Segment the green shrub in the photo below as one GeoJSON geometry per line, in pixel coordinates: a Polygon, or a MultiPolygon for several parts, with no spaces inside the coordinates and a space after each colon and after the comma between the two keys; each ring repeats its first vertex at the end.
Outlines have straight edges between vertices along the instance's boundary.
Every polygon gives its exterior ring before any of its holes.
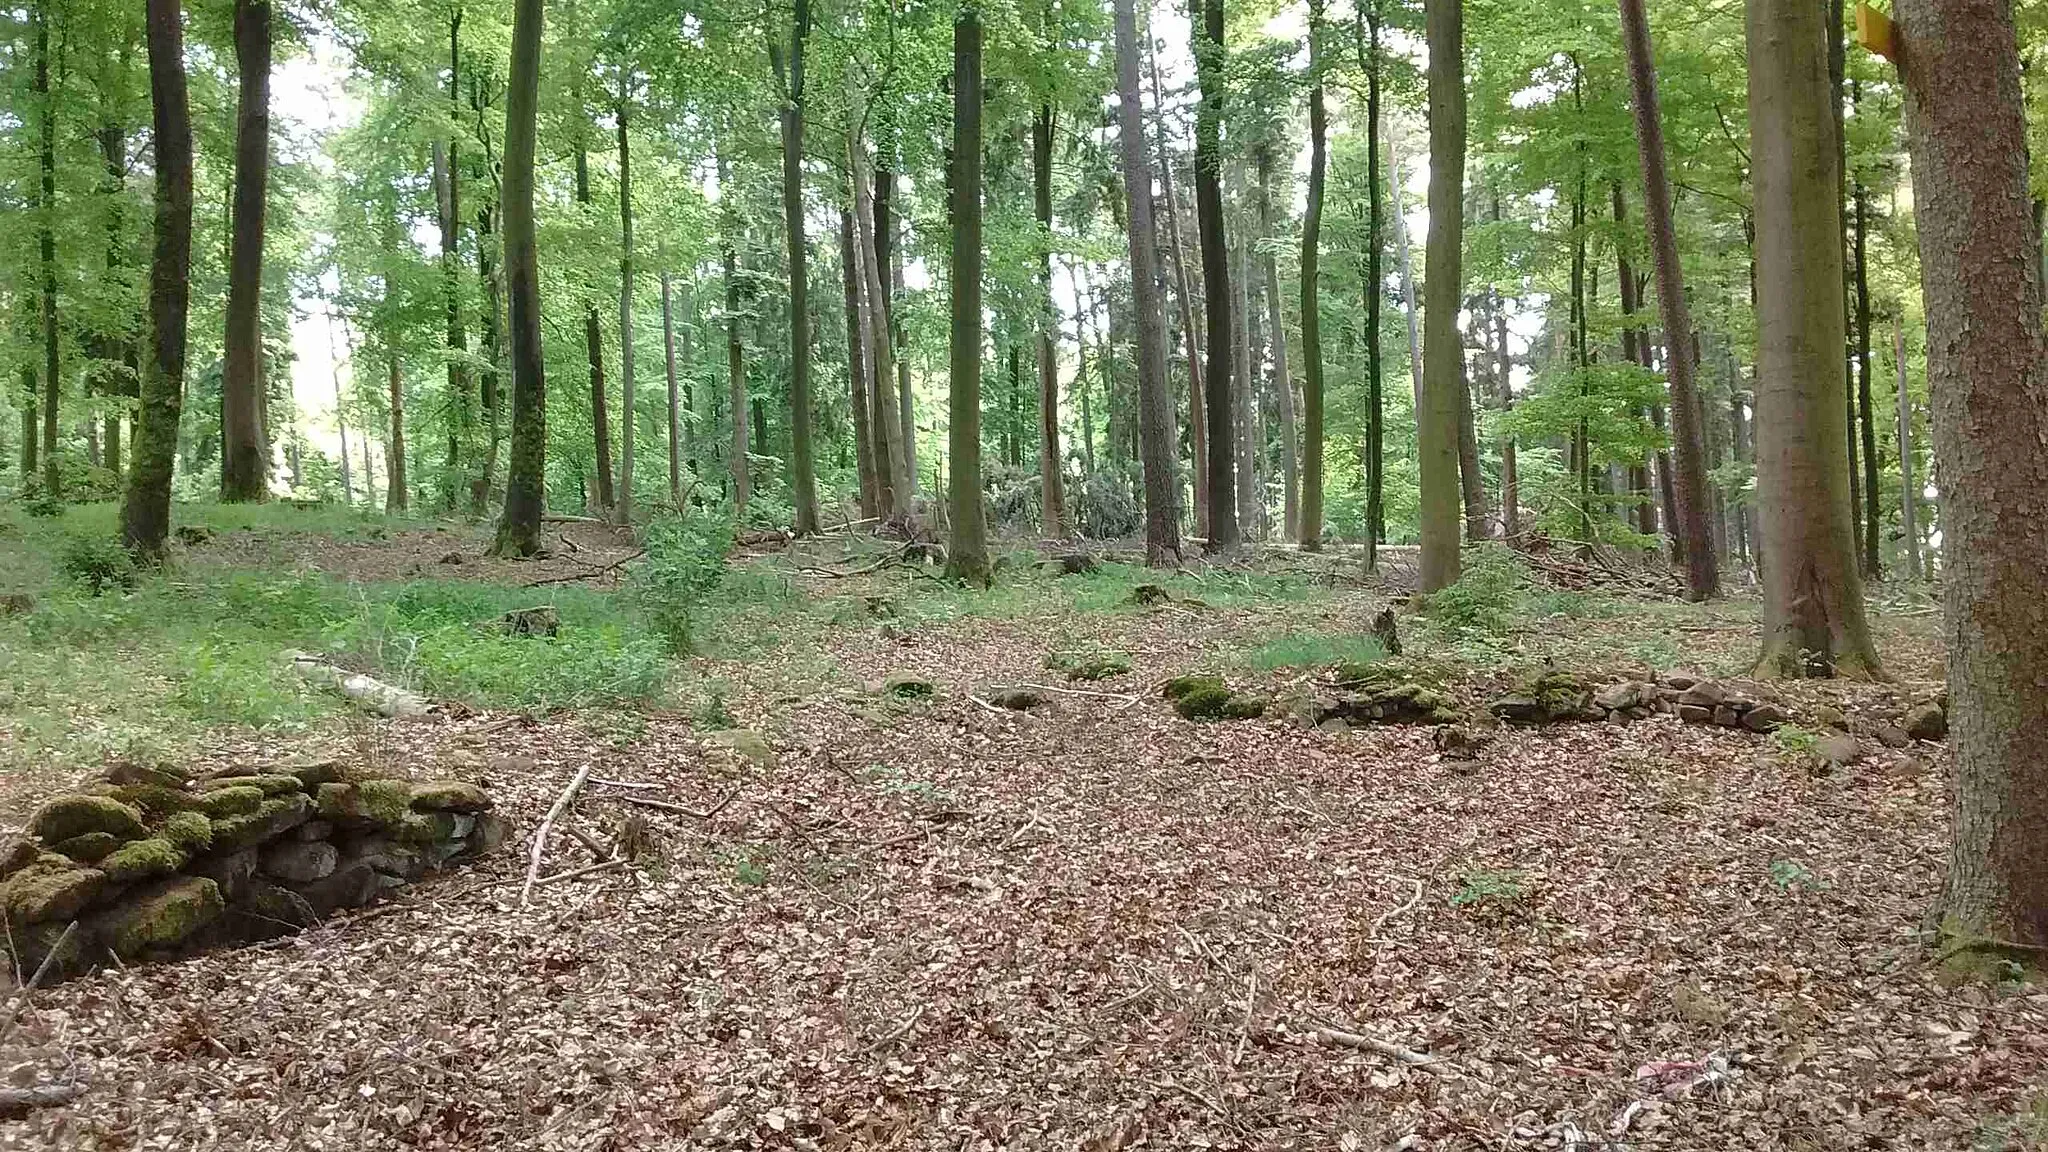
{"type": "Polygon", "coordinates": [[[135,587],[138,573],[132,558],[116,538],[109,535],[67,535],[58,552],[58,570],[64,577],[86,589],[94,597],[113,589],[131,590],[135,587]]]}
{"type": "Polygon", "coordinates": [[[1353,667],[1370,666],[1384,659],[1387,654],[1384,645],[1374,636],[1357,634],[1287,633],[1269,639],[1249,654],[1249,662],[1253,668],[1264,671],[1286,668],[1315,668],[1341,665],[1353,667]]]}
{"type": "Polygon", "coordinates": [[[1526,569],[1510,550],[1498,544],[1483,544],[1467,551],[1461,576],[1453,584],[1425,598],[1424,610],[1439,626],[1455,634],[1497,636],[1508,632],[1517,598],[1529,579],[1526,569]]]}
{"type": "Polygon", "coordinates": [[[634,600],[650,625],[662,636],[672,653],[680,655],[693,651],[692,624],[725,576],[726,561],[734,542],[731,522],[705,514],[660,520],[647,528],[647,559],[635,572],[632,585],[634,600]]]}

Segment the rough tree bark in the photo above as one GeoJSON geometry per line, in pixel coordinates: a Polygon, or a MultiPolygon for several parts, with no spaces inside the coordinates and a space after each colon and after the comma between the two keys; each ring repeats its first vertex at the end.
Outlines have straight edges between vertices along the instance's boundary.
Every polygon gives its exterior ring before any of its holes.
{"type": "Polygon", "coordinates": [[[193,147],[184,59],[182,7],[178,0],[146,0],[146,34],[151,94],[155,180],[153,245],[149,297],[150,343],[140,380],[140,403],[133,443],[133,455],[121,517],[123,543],[137,559],[152,562],[161,558],[169,528],[172,478],[183,395],[191,246],[193,147]]]}
{"type": "Polygon", "coordinates": [[[1210,502],[1207,535],[1210,549],[1227,550],[1238,546],[1241,537],[1234,492],[1236,468],[1232,401],[1233,355],[1231,325],[1229,257],[1225,239],[1221,185],[1221,128],[1226,96],[1225,0],[1200,0],[1200,26],[1192,30],[1200,93],[1196,121],[1195,185],[1208,347],[1203,385],[1207,420],[1206,461],[1210,502]]]}
{"type": "Polygon", "coordinates": [[[223,501],[259,501],[268,494],[268,454],[262,422],[263,388],[261,304],[267,180],[269,167],[269,82],[271,51],[271,11],[268,0],[237,0],[234,11],[234,39],[240,79],[237,103],[229,277],[222,385],[222,460],[221,497],[223,501]]]}
{"type": "Polygon", "coordinates": [[[1172,266],[1181,339],[1189,373],[1189,432],[1194,509],[1192,520],[1193,531],[1202,535],[1208,531],[1210,494],[1206,454],[1207,425],[1201,369],[1202,332],[1195,322],[1192,287],[1186,268],[1177,197],[1166,139],[1163,106],[1160,92],[1157,45],[1148,38],[1147,52],[1149,79],[1154,108],[1154,142],[1168,229],[1168,257],[1172,266]]]}
{"type": "Polygon", "coordinates": [[[982,493],[980,461],[981,419],[982,286],[981,123],[982,108],[981,27],[978,10],[970,6],[962,9],[954,21],[953,138],[950,188],[952,222],[949,347],[949,423],[947,576],[976,586],[987,586],[991,576],[982,493]]]}
{"type": "Polygon", "coordinates": [[[1462,0],[1426,0],[1430,145],[1429,224],[1425,255],[1426,300],[1423,383],[1417,421],[1420,482],[1421,589],[1426,593],[1442,589],[1457,579],[1460,571],[1458,443],[1458,412],[1463,355],[1457,319],[1462,293],[1463,180],[1466,142],[1466,118],[1462,39],[1462,0]]]}
{"type": "Polygon", "coordinates": [[[1700,405],[1695,382],[1695,358],[1689,353],[1692,330],[1676,240],[1653,54],[1643,0],[1619,0],[1625,48],[1628,56],[1633,108],[1645,188],[1645,214],[1662,319],[1668,345],[1666,360],[1675,461],[1675,494],[1687,569],[1689,597],[1702,601],[1718,592],[1717,557],[1711,541],[1700,405]]]}
{"type": "MultiPolygon", "coordinates": [[[[612,464],[612,450],[603,362],[603,341],[599,313],[594,301],[585,307],[584,330],[595,460],[596,499],[601,514],[608,514],[615,504],[612,464]]],[[[576,129],[575,176],[577,201],[587,209],[591,202],[587,154],[583,137],[584,130],[578,98],[579,117],[576,129]]]]}
{"type": "Polygon", "coordinates": [[[811,20],[810,0],[795,0],[784,97],[781,108],[782,152],[782,196],[787,254],[790,347],[791,469],[796,535],[815,535],[819,529],[818,507],[812,437],[811,343],[808,309],[807,259],[802,184],[802,159],[805,124],[805,55],[811,20]]]}
{"type": "Polygon", "coordinates": [[[849,405],[854,441],[860,513],[864,519],[879,516],[876,480],[876,463],[870,431],[869,402],[867,310],[862,287],[853,207],[847,206],[840,211],[840,246],[849,374],[849,405]]]}
{"type": "Polygon", "coordinates": [[[1299,298],[1303,373],[1302,396],[1302,448],[1299,510],[1290,531],[1305,550],[1320,551],[1324,517],[1323,509],[1325,416],[1319,297],[1319,248],[1327,163],[1325,94],[1319,45],[1322,33],[1324,0],[1311,0],[1308,34],[1310,83],[1309,109],[1310,167],[1301,245],[1299,298]]]}
{"type": "Polygon", "coordinates": [[[534,208],[534,169],[541,47],[544,16],[543,0],[515,0],[507,99],[502,194],[504,264],[509,300],[510,363],[512,379],[512,427],[505,502],[493,551],[498,556],[529,557],[540,552],[546,446],[545,397],[534,208]]]}
{"type": "Polygon", "coordinates": [[[1064,538],[1069,532],[1062,479],[1059,437],[1059,397],[1056,341],[1057,315],[1052,296],[1051,233],[1052,225],[1052,156],[1055,124],[1053,106],[1041,103],[1034,116],[1032,128],[1032,168],[1034,212],[1041,231],[1038,274],[1043,314],[1038,318],[1036,348],[1039,401],[1039,452],[1042,498],[1041,533],[1048,538],[1064,538]]]}
{"type": "Polygon", "coordinates": [[[619,325],[621,389],[619,483],[615,513],[618,523],[631,524],[633,515],[635,448],[637,417],[633,306],[635,284],[631,160],[629,137],[630,87],[631,68],[621,66],[615,117],[619,167],[619,207],[621,236],[619,325]]]}
{"type": "Polygon", "coordinates": [[[1156,567],[1177,566],[1181,552],[1178,509],[1179,484],[1173,397],[1167,382],[1165,325],[1159,284],[1152,205],[1152,192],[1140,94],[1135,0],[1115,0],[1115,28],[1120,147],[1127,212],[1130,265],[1137,347],[1139,440],[1144,479],[1147,564],[1156,567]]]}
{"type": "Polygon", "coordinates": [[[1955,761],[1952,849],[1939,909],[1949,957],[1967,970],[1996,970],[1996,960],[2018,960],[2039,969],[2048,955],[2048,694],[2040,690],[2048,639],[2040,604],[2040,574],[2048,568],[2048,536],[2041,532],[2040,509],[2048,481],[2048,357],[2040,321],[2043,297],[2028,209],[2027,137],[2012,7],[2003,0],[1901,0],[1896,7],[1928,332],[1928,377],[1937,473],[1941,476],[1951,744],[1955,761]]]}
{"type": "Polygon", "coordinates": [[[892,323],[888,270],[891,246],[884,228],[887,179],[880,171],[873,174],[874,195],[869,195],[869,176],[865,149],[855,140],[852,161],[855,188],[857,245],[867,301],[870,426],[876,469],[877,514],[893,520],[906,520],[913,514],[911,465],[902,417],[904,410],[892,381],[892,362],[898,337],[892,323]]]}
{"type": "Polygon", "coordinates": [[[1801,0],[1751,0],[1746,9],[1756,240],[1758,337],[1756,451],[1764,552],[1765,616],[1758,675],[1877,677],[1882,674],[1865,619],[1848,490],[1844,311],[1838,167],[1829,110],[1831,99],[1823,8],[1801,0]]]}
{"type": "MultiPolygon", "coordinates": [[[[1270,247],[1262,255],[1262,274],[1265,287],[1266,310],[1270,332],[1271,378],[1280,425],[1280,464],[1283,488],[1283,541],[1300,542],[1300,485],[1299,434],[1296,405],[1288,362],[1282,297],[1276,259],[1270,247]]],[[[1259,230],[1262,238],[1271,241],[1274,226],[1271,187],[1272,156],[1269,148],[1262,147],[1257,155],[1259,230]]]]}

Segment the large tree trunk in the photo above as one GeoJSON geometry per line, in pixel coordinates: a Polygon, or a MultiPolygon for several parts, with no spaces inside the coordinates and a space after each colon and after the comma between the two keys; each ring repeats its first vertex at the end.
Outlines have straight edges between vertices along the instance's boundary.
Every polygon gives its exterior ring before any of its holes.
{"type": "Polygon", "coordinates": [[[796,535],[814,535],[820,530],[812,435],[811,357],[807,273],[807,245],[803,207],[802,160],[805,119],[805,54],[811,19],[810,0],[795,0],[793,25],[790,40],[785,98],[781,110],[782,160],[782,190],[787,258],[790,343],[791,473],[796,535]]]}
{"type": "Polygon", "coordinates": [[[1764,628],[1758,675],[1875,677],[1881,672],[1866,624],[1848,491],[1843,283],[1837,164],[1829,116],[1830,92],[1822,8],[1799,0],[1751,0],[1747,7],[1748,101],[1751,115],[1758,288],[1757,482],[1766,557],[1764,628]]]}
{"type": "Polygon", "coordinates": [[[619,316],[621,389],[619,487],[614,515],[620,524],[630,525],[633,519],[635,447],[637,420],[633,303],[635,284],[631,160],[629,137],[630,86],[631,68],[622,68],[615,115],[619,170],[619,210],[621,227],[620,292],[619,316]]]}
{"type": "MultiPolygon", "coordinates": [[[[1280,459],[1283,487],[1283,541],[1300,543],[1300,486],[1297,414],[1287,355],[1283,305],[1276,259],[1269,245],[1262,254],[1262,274],[1265,288],[1272,366],[1271,378],[1281,430],[1280,459]]],[[[1273,213],[1271,193],[1271,150],[1262,147],[1258,154],[1258,204],[1261,238],[1269,242],[1273,237],[1273,213]]]]}
{"type": "Polygon", "coordinates": [[[867,309],[864,298],[853,207],[847,206],[840,212],[840,241],[849,374],[849,405],[854,441],[860,512],[863,519],[879,516],[877,481],[877,462],[870,432],[867,309]]]}
{"type": "Polygon", "coordinates": [[[991,576],[982,493],[980,461],[981,442],[982,258],[982,109],[981,28],[978,11],[971,6],[962,8],[954,22],[954,65],[952,79],[954,117],[950,180],[952,230],[950,283],[948,521],[946,575],[973,585],[987,586],[991,576]]]}
{"type": "Polygon", "coordinates": [[[1421,590],[1437,592],[1457,579],[1460,569],[1458,522],[1458,415],[1463,355],[1457,320],[1462,294],[1463,181],[1466,140],[1466,113],[1463,81],[1462,0],[1426,0],[1430,144],[1429,223],[1425,257],[1426,300],[1423,385],[1417,421],[1420,482],[1421,590]]]}
{"type": "MultiPolygon", "coordinates": [[[[1384,412],[1381,316],[1383,289],[1383,191],[1380,164],[1381,115],[1381,65],[1379,0],[1369,0],[1360,6],[1367,36],[1366,43],[1360,46],[1360,65],[1367,78],[1368,223],[1364,281],[1367,372],[1367,423],[1365,453],[1367,542],[1366,569],[1376,571],[1377,547],[1384,539],[1384,412]]],[[[1402,281],[1413,317],[1412,290],[1407,277],[1404,246],[1402,281]]]]}
{"type": "Polygon", "coordinates": [[[1232,396],[1233,360],[1230,281],[1221,189],[1221,128],[1226,98],[1225,0],[1200,0],[1200,26],[1192,31],[1200,92],[1196,121],[1195,185],[1208,345],[1203,387],[1208,425],[1205,445],[1210,505],[1207,532],[1210,549],[1225,550],[1238,546],[1241,536],[1234,491],[1236,466],[1232,396]]]}
{"type": "MultiPolygon", "coordinates": [[[[462,485],[463,454],[471,437],[474,417],[466,338],[461,307],[460,233],[461,229],[460,156],[456,139],[452,131],[444,145],[437,139],[433,154],[446,316],[447,378],[451,409],[447,431],[445,473],[445,508],[453,511],[462,485]]],[[[451,119],[459,113],[460,37],[462,10],[458,6],[449,15],[449,65],[448,96],[451,119]]]]}
{"type": "Polygon", "coordinates": [[[56,110],[50,77],[50,12],[47,0],[37,6],[35,83],[39,124],[39,172],[38,225],[43,385],[41,411],[42,463],[45,495],[54,498],[61,495],[62,473],[58,444],[61,388],[60,332],[58,319],[55,232],[56,213],[55,178],[56,110]]]}
{"type": "MultiPolygon", "coordinates": [[[[613,485],[612,450],[606,386],[604,378],[602,324],[594,301],[585,308],[584,332],[595,462],[596,499],[600,515],[608,515],[616,503],[613,485]]],[[[591,203],[587,153],[583,139],[584,126],[581,121],[581,103],[578,99],[579,121],[576,128],[575,177],[577,201],[587,208],[591,203]]]]}
{"type": "Polygon", "coordinates": [[[1039,106],[1032,124],[1032,149],[1034,213],[1041,230],[1038,273],[1043,313],[1038,319],[1036,352],[1039,401],[1039,452],[1042,498],[1041,532],[1048,538],[1065,538],[1069,533],[1062,479],[1059,434],[1059,396],[1056,340],[1057,313],[1051,290],[1052,156],[1054,137],[1054,111],[1050,103],[1039,106]]]}
{"type": "Polygon", "coordinates": [[[1654,61],[1643,0],[1619,0],[1645,190],[1645,214],[1667,347],[1666,361],[1676,470],[1675,495],[1687,569],[1689,597],[1704,600],[1718,592],[1718,570],[1710,532],[1700,404],[1695,383],[1695,359],[1690,350],[1692,330],[1675,233],[1654,61]]]}
{"type": "Polygon", "coordinates": [[[1156,567],[1177,566],[1181,553],[1178,510],[1179,485],[1173,397],[1167,381],[1167,348],[1155,246],[1151,180],[1140,96],[1135,0],[1115,0],[1115,27],[1120,149],[1126,199],[1132,293],[1135,314],[1139,436],[1144,480],[1147,564],[1156,567]]]}
{"type": "Polygon", "coordinates": [[[2042,669],[2048,666],[2048,630],[2040,610],[2040,575],[2048,566],[2048,541],[2038,517],[2048,485],[2048,361],[2040,320],[2043,298],[2028,211],[2027,141],[2012,8],[2001,0],[1901,0],[1897,6],[1928,336],[1928,377],[1937,473],[1941,477],[1951,745],[1955,762],[1953,841],[1940,907],[1949,954],[1966,970],[1995,971],[1994,961],[2014,958],[2038,968],[2048,951],[2048,694],[2041,691],[2042,669]]]}
{"type": "Polygon", "coordinates": [[[1922,575],[1919,531],[1917,521],[1917,481],[1914,473],[1913,406],[1908,386],[1905,337],[1903,320],[1895,318],[1893,337],[1896,376],[1897,444],[1901,483],[1901,523],[1908,578],[1918,580],[1922,575]]]}
{"type": "Polygon", "coordinates": [[[183,46],[182,5],[176,0],[146,0],[146,20],[152,111],[155,182],[153,246],[149,293],[150,344],[140,380],[140,403],[133,443],[133,456],[121,518],[124,545],[140,560],[153,561],[161,557],[169,528],[172,478],[183,395],[191,246],[193,147],[183,46]]]}
{"type": "Polygon", "coordinates": [[[223,501],[257,501],[267,497],[269,460],[262,418],[264,385],[262,358],[261,297],[269,151],[269,80],[271,57],[271,10],[268,0],[235,0],[234,37],[240,80],[237,107],[228,295],[222,383],[222,462],[221,497],[223,501]]]}
{"type": "Polygon", "coordinates": [[[1207,426],[1201,370],[1202,334],[1195,322],[1192,288],[1186,269],[1177,198],[1166,141],[1156,48],[1148,35],[1147,60],[1154,111],[1154,143],[1168,229],[1168,257],[1172,265],[1180,333],[1189,374],[1189,421],[1192,483],[1194,506],[1192,524],[1194,533],[1203,534],[1208,531],[1210,494],[1206,452],[1207,426]]]}
{"type": "Polygon", "coordinates": [[[1301,490],[1299,509],[1290,533],[1306,551],[1320,550],[1323,526],[1324,446],[1324,390],[1319,309],[1319,246],[1327,159],[1325,98],[1320,51],[1324,0],[1311,0],[1309,26],[1309,65],[1311,88],[1309,99],[1310,167],[1301,246],[1299,300],[1303,368],[1301,490]]]}
{"type": "Polygon", "coordinates": [[[528,557],[538,553],[545,492],[545,398],[534,208],[534,169],[541,46],[544,15],[543,0],[515,0],[509,74],[502,187],[504,261],[509,299],[510,362],[513,382],[511,443],[505,504],[493,551],[500,556],[528,557]]]}

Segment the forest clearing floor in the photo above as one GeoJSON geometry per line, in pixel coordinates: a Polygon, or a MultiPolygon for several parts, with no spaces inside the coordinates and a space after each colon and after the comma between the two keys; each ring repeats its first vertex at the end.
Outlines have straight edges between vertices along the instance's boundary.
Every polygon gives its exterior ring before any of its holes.
{"type": "MultiPolygon", "coordinates": [[[[2048,1146],[2048,992],[2033,985],[1943,987],[1915,935],[1939,885],[1947,837],[1944,747],[1865,745],[1853,765],[1821,772],[1794,742],[1671,719],[1501,728],[1472,760],[1445,760],[1426,725],[1318,731],[1285,716],[1197,724],[1178,717],[1158,686],[1193,669],[1283,696],[1338,660],[1374,659],[1369,622],[1401,590],[1357,574],[1354,561],[1283,554],[1166,577],[1114,564],[1080,577],[1011,564],[994,593],[963,592],[899,564],[841,577],[886,555],[875,542],[835,540],[741,556],[700,622],[704,654],[647,668],[641,629],[608,572],[569,586],[525,587],[564,565],[479,564],[481,529],[415,526],[369,542],[277,513],[204,542],[121,598],[48,591],[33,554],[53,528],[0,534],[0,575],[41,598],[0,625],[0,809],[15,826],[39,797],[112,756],[158,746],[199,764],[332,754],[487,785],[518,830],[506,853],[302,936],[177,963],[102,972],[34,993],[5,1065],[62,1057],[92,1077],[76,1102],[0,1124],[0,1147],[236,1149],[1129,1148],[1673,1149],[2024,1148],[2048,1146]],[[457,704],[419,721],[366,721],[282,678],[274,653],[285,643],[327,650],[457,704]],[[636,815],[655,847],[631,864],[539,886],[521,906],[526,836],[585,764],[594,776],[565,820],[600,848],[636,815]],[[563,611],[556,639],[485,637],[475,619],[543,598],[563,611]],[[1047,667],[1083,656],[1126,656],[1129,671],[1080,682],[1047,667]],[[986,702],[992,688],[1047,684],[1040,706],[1016,713],[986,702]],[[1156,580],[1169,598],[1140,606],[1132,589],[1156,580]],[[1334,1044],[1324,1028],[1380,1043],[1334,1044]]],[[[1699,606],[1537,584],[1519,588],[1488,628],[1455,632],[1402,616],[1407,647],[1471,707],[1546,660],[1591,672],[1737,674],[1756,641],[1753,601],[1699,606]]],[[[1897,684],[1789,686],[1796,708],[1875,706],[1932,692],[1941,673],[1937,615],[1903,595],[1873,620],[1897,684]]],[[[597,850],[558,834],[546,850],[549,875],[601,862],[597,850]]],[[[574,525],[593,568],[632,552],[574,525]]]]}

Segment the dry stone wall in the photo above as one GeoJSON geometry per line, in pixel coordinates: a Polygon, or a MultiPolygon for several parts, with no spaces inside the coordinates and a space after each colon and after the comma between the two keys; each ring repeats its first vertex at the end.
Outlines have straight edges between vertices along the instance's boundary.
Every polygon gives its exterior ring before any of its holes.
{"type": "Polygon", "coordinates": [[[171,958],[211,946],[267,939],[298,931],[341,909],[366,906],[388,890],[497,849],[510,831],[483,789],[468,783],[355,777],[332,762],[272,770],[234,770],[195,781],[170,768],[121,763],[81,791],[52,798],[34,812],[22,837],[0,858],[0,903],[25,973],[56,951],[50,979],[73,975],[116,958],[125,963],[171,958]]]}

